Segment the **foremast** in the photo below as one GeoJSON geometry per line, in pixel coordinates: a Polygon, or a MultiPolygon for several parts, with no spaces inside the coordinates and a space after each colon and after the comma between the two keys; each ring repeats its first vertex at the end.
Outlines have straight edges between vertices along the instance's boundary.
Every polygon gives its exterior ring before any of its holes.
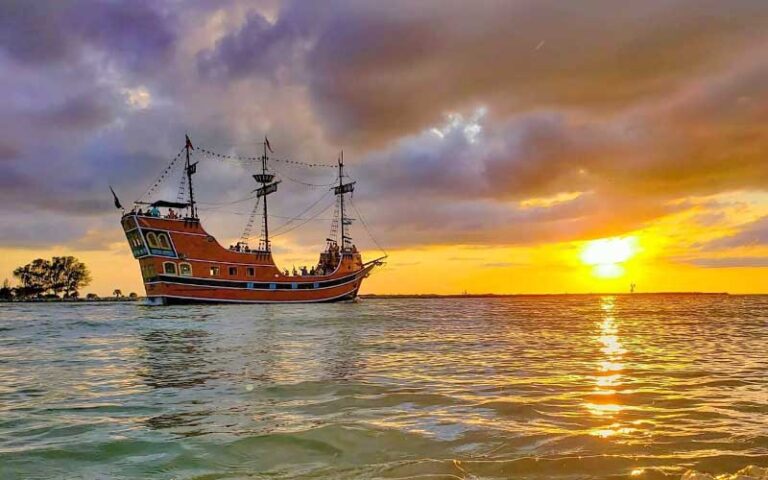
{"type": "Polygon", "coordinates": [[[196,205],[194,198],[194,194],[192,176],[196,171],[196,167],[198,162],[190,163],[190,151],[195,149],[194,148],[188,135],[184,135],[186,140],[185,147],[186,155],[185,172],[187,179],[189,199],[190,219],[198,219],[196,205]]]}

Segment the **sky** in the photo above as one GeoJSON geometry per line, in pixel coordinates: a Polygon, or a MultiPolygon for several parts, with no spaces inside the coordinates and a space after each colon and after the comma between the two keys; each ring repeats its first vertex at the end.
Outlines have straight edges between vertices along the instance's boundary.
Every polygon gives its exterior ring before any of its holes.
{"type": "MultiPolygon", "coordinates": [[[[532,0],[466,2],[437,0],[351,1],[48,1],[4,0],[0,6],[0,279],[36,257],[73,254],[90,266],[95,281],[84,292],[143,291],[138,265],[130,255],[109,190],[111,184],[126,206],[140,198],[184,145],[185,132],[197,147],[232,155],[258,156],[265,134],[279,159],[332,165],[343,148],[349,175],[356,180],[352,233],[366,260],[388,253],[388,263],[366,280],[362,293],[564,293],[650,291],[768,292],[768,4],[763,0],[647,0],[643,2],[532,0]]],[[[283,183],[269,205],[273,214],[275,257],[281,268],[313,263],[323,247],[333,209],[325,185],[333,181],[334,169],[274,163],[283,183]],[[293,230],[280,226],[315,202],[314,219],[293,230]]],[[[197,149],[196,193],[204,226],[225,245],[238,240],[253,204],[241,201],[253,188],[253,166],[204,155],[197,149]]],[[[179,187],[175,176],[153,194],[175,198],[179,187]]]]}

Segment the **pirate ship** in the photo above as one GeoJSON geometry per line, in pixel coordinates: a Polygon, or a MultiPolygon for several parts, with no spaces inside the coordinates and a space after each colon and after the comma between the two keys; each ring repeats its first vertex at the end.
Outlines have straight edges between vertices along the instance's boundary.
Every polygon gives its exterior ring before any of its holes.
{"type": "MultiPolygon", "coordinates": [[[[375,267],[382,264],[386,255],[365,263],[348,232],[353,219],[346,215],[345,197],[354,191],[355,185],[344,173],[343,154],[334,166],[338,171],[337,179],[326,193],[335,195],[335,209],[331,224],[331,231],[316,265],[296,271],[280,270],[273,260],[269,226],[268,197],[276,193],[281,182],[270,167],[269,153],[274,153],[267,139],[263,142],[263,154],[259,157],[243,157],[221,154],[199,147],[204,156],[241,160],[247,165],[261,168],[252,176],[258,187],[245,199],[254,201],[254,206],[240,241],[228,248],[221,245],[201,224],[193,184],[199,161],[191,162],[195,147],[187,136],[185,145],[144,196],[135,202],[131,210],[123,213],[121,223],[133,256],[138,260],[149,303],[161,305],[183,303],[220,302],[247,303],[297,303],[341,301],[355,299],[363,281],[375,267]],[[143,200],[181,164],[180,159],[185,159],[176,200],[159,199],[152,201],[143,200]],[[249,244],[252,228],[259,213],[262,218],[258,247],[252,249],[249,244]]],[[[288,161],[310,167],[329,166],[288,161]]],[[[115,206],[122,208],[115,195],[115,206]]]]}

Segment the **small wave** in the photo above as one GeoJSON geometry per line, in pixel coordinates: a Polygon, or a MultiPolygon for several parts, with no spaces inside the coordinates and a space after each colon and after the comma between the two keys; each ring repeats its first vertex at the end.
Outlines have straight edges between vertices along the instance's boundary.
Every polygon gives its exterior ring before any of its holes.
{"type": "Polygon", "coordinates": [[[714,476],[713,474],[699,472],[691,470],[683,474],[681,480],[768,480],[768,468],[751,465],[744,468],[733,474],[723,474],[714,476]]]}

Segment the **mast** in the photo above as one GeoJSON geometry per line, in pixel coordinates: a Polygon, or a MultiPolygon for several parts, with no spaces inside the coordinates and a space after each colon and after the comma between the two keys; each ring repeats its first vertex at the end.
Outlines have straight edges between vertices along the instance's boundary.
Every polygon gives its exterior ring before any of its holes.
{"type": "MultiPolygon", "coordinates": [[[[271,251],[270,241],[269,240],[267,195],[264,195],[263,204],[263,218],[264,240],[264,250],[268,252],[271,251]]],[[[262,188],[266,187],[267,179],[266,181],[267,167],[267,145],[265,141],[263,146],[262,167],[262,188]]]]}
{"type": "Polygon", "coordinates": [[[259,251],[267,252],[271,252],[271,246],[269,238],[268,219],[268,214],[267,195],[276,192],[279,181],[272,183],[274,175],[268,173],[267,166],[268,159],[267,150],[272,151],[267,138],[265,136],[263,155],[261,158],[262,164],[262,173],[253,175],[254,180],[262,185],[256,191],[258,197],[263,197],[263,238],[260,240],[259,251]]]}
{"type": "Polygon", "coordinates": [[[355,182],[343,183],[344,170],[343,155],[343,151],[342,151],[338,161],[338,178],[339,182],[338,186],[334,187],[334,193],[340,196],[340,218],[341,228],[342,250],[347,247],[351,238],[346,235],[346,226],[351,224],[351,219],[348,219],[345,214],[345,209],[344,196],[346,193],[350,193],[354,191],[355,182]]]}
{"type": "Polygon", "coordinates": [[[186,159],[185,170],[187,178],[190,208],[190,218],[197,218],[196,205],[194,199],[192,176],[196,171],[197,162],[193,164],[190,164],[190,151],[194,149],[194,148],[187,134],[185,136],[186,142],[185,146],[186,154],[186,159]]]}
{"type": "MultiPolygon", "coordinates": [[[[346,247],[347,240],[346,237],[345,221],[346,219],[345,214],[344,195],[343,191],[340,195],[340,208],[341,230],[342,247],[346,247]]],[[[341,189],[343,180],[343,149],[339,158],[338,165],[339,184],[339,188],[341,189]]]]}

